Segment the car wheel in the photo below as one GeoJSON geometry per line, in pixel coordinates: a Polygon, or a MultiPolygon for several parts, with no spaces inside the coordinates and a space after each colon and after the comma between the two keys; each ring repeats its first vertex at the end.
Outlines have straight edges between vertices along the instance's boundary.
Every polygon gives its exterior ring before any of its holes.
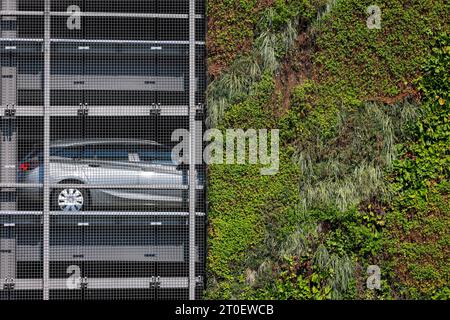
{"type": "Polygon", "coordinates": [[[65,189],[60,189],[55,192],[53,199],[53,204],[57,210],[60,210],[66,212],[77,212],[81,211],[87,207],[87,201],[88,199],[85,191],[81,188],[63,188],[65,189]]]}

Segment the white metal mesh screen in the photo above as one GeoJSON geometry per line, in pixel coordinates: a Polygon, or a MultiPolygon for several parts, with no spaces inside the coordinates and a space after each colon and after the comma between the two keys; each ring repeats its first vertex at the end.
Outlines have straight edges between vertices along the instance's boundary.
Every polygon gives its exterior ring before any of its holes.
{"type": "Polygon", "coordinates": [[[206,244],[206,168],[201,160],[204,104],[206,85],[205,50],[205,6],[202,0],[1,0],[0,23],[1,90],[0,193],[0,299],[177,299],[200,298],[203,290],[206,244]],[[184,129],[190,135],[183,141],[190,160],[180,164],[172,159],[172,150],[179,142],[171,138],[176,129],[184,129]]]}

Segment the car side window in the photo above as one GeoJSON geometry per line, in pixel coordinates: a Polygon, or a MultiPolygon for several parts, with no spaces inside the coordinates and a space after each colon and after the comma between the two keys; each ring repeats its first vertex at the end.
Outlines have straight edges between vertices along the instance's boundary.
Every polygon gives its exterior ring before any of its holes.
{"type": "Polygon", "coordinates": [[[75,159],[79,159],[83,157],[83,148],[81,147],[53,147],[55,148],[51,148],[50,153],[51,156],[61,157],[66,158],[75,159]]]}
{"type": "Polygon", "coordinates": [[[128,153],[127,149],[123,146],[111,145],[97,145],[91,146],[86,147],[85,156],[86,159],[94,160],[117,161],[128,161],[128,153]]]}
{"type": "Polygon", "coordinates": [[[144,146],[140,148],[139,147],[138,153],[141,160],[141,161],[154,163],[157,164],[170,164],[172,163],[171,152],[168,148],[151,146],[148,147],[144,146]]]}

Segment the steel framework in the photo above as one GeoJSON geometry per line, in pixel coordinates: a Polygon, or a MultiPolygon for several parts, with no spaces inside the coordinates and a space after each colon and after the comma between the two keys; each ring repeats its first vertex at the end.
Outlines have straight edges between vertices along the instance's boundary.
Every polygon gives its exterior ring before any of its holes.
{"type": "Polygon", "coordinates": [[[202,140],[206,79],[205,56],[205,6],[203,0],[34,0],[1,0],[0,15],[1,98],[0,107],[2,138],[0,144],[0,299],[200,299],[205,281],[206,223],[206,169],[202,159],[202,140]],[[173,147],[178,141],[173,140],[172,133],[177,129],[185,129],[189,134],[188,139],[182,142],[188,155],[188,163],[179,163],[174,174],[164,167],[166,161],[159,158],[162,151],[131,145],[113,144],[122,139],[156,141],[158,146],[173,147]],[[62,193],[75,189],[83,198],[83,208],[69,212],[59,205],[62,193]],[[94,139],[100,140],[94,151],[88,144],[80,150],[68,147],[62,151],[55,148],[54,141],[76,141],[81,144],[94,139]],[[40,195],[38,200],[32,198],[33,191],[40,195]],[[78,179],[77,172],[86,179],[78,179]]]}

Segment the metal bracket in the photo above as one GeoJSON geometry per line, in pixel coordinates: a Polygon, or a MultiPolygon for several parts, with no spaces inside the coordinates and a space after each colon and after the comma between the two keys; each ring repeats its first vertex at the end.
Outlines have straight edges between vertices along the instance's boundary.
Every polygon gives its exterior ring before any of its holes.
{"type": "Polygon", "coordinates": [[[89,112],[89,109],[87,103],[83,104],[80,103],[80,107],[77,112],[78,116],[88,116],[89,112]]]}
{"type": "Polygon", "coordinates": [[[3,227],[15,227],[16,224],[14,223],[5,223],[4,222],[3,227]]]}
{"type": "Polygon", "coordinates": [[[196,279],[196,286],[199,287],[203,287],[204,283],[204,281],[203,276],[197,276],[196,279]]]}
{"type": "Polygon", "coordinates": [[[150,279],[149,285],[150,289],[154,289],[156,284],[155,279],[155,278],[153,275],[150,279]]]}
{"type": "Polygon", "coordinates": [[[16,110],[15,105],[10,105],[8,104],[4,110],[4,115],[2,115],[6,118],[15,118],[16,112],[16,110]]]}
{"type": "Polygon", "coordinates": [[[150,284],[149,282],[150,289],[159,289],[161,285],[161,281],[159,276],[152,276],[150,279],[150,284]]]}
{"type": "Polygon", "coordinates": [[[198,121],[203,120],[204,118],[204,105],[200,103],[198,104],[197,105],[195,111],[196,111],[195,120],[198,121]]]}
{"type": "Polygon", "coordinates": [[[11,141],[11,138],[16,128],[16,125],[14,120],[16,117],[16,110],[15,105],[7,104],[4,110],[4,114],[3,114],[1,119],[6,121],[2,121],[1,130],[2,135],[3,137],[3,141],[11,141]]]}
{"type": "Polygon", "coordinates": [[[150,115],[153,116],[160,116],[161,114],[161,105],[160,103],[156,104],[155,103],[150,106],[150,115]]]}
{"type": "Polygon", "coordinates": [[[77,226],[82,227],[88,227],[90,224],[87,222],[79,222],[78,221],[77,226]]]}
{"type": "Polygon", "coordinates": [[[82,279],[81,277],[80,284],[80,289],[87,289],[88,287],[88,281],[87,277],[83,277],[82,279]]]}
{"type": "Polygon", "coordinates": [[[5,278],[5,280],[3,284],[3,290],[9,290],[9,278],[5,278]]]}
{"type": "Polygon", "coordinates": [[[14,290],[15,286],[15,283],[13,278],[5,278],[5,282],[3,286],[3,290],[7,291],[11,291],[14,290]]]}

